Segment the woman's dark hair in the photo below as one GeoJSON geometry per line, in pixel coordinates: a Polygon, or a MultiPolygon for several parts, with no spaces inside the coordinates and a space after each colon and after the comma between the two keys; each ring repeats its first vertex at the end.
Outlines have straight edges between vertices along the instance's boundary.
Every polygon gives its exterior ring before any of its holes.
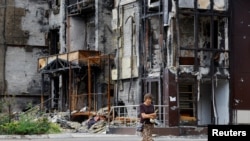
{"type": "Polygon", "coordinates": [[[147,99],[151,99],[152,101],[153,97],[151,93],[146,93],[144,96],[144,101],[147,99]]]}

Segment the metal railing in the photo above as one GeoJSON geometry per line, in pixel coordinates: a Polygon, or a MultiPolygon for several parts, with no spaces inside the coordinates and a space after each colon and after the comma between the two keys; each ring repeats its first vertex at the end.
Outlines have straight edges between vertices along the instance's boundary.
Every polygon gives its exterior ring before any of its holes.
{"type": "MultiPolygon", "coordinates": [[[[109,127],[135,127],[136,125],[140,120],[140,109],[139,105],[127,105],[125,106],[115,106],[111,107],[109,120],[108,123],[109,127]]],[[[166,127],[168,124],[168,117],[167,115],[169,106],[167,105],[154,105],[155,109],[158,109],[157,116],[156,120],[154,125],[158,127],[166,127]]]]}

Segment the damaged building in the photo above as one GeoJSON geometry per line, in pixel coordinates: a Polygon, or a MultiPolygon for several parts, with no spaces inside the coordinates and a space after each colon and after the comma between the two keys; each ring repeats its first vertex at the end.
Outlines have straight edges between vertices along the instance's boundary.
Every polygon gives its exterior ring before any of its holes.
{"type": "MultiPolygon", "coordinates": [[[[154,133],[171,135],[202,134],[206,133],[206,127],[210,124],[250,124],[250,107],[248,100],[247,89],[250,85],[248,77],[248,32],[249,24],[248,18],[250,2],[245,0],[114,0],[17,0],[1,0],[0,11],[0,41],[0,75],[1,98],[15,98],[11,106],[13,111],[23,111],[35,105],[41,105],[41,109],[51,112],[57,111],[70,112],[72,121],[92,115],[101,108],[107,108],[108,116],[113,116],[112,123],[116,120],[123,121],[136,122],[138,117],[138,105],[142,102],[144,93],[152,93],[154,97],[153,103],[158,110],[158,119],[161,123],[160,127],[157,124],[154,133]]],[[[116,126],[110,125],[109,133],[135,133],[135,128],[130,124],[116,126]]]]}

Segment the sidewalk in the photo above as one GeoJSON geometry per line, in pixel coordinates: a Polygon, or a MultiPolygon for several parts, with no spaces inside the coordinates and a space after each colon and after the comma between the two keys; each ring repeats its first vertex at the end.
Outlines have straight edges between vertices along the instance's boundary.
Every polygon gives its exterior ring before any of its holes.
{"type": "MultiPolygon", "coordinates": [[[[33,135],[0,135],[0,140],[7,139],[52,139],[69,138],[81,138],[98,137],[134,137],[140,137],[137,135],[126,135],[108,134],[98,134],[80,133],[61,133],[59,134],[51,134],[33,135]]],[[[183,139],[193,141],[197,140],[198,141],[207,141],[207,136],[203,135],[200,135],[196,136],[157,136],[153,138],[157,138],[158,140],[175,139],[183,139]]]]}

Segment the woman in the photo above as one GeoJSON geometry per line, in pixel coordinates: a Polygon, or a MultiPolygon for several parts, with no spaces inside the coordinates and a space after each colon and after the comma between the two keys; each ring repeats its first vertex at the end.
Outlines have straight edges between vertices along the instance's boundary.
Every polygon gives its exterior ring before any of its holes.
{"type": "Polygon", "coordinates": [[[154,105],[153,107],[152,100],[153,98],[151,94],[149,93],[148,93],[144,95],[144,101],[140,106],[140,116],[141,114],[140,122],[144,124],[144,127],[142,133],[142,141],[153,141],[152,137],[152,133],[154,126],[154,124],[150,122],[150,119],[154,119],[156,118],[156,114],[154,110],[154,105]]]}

